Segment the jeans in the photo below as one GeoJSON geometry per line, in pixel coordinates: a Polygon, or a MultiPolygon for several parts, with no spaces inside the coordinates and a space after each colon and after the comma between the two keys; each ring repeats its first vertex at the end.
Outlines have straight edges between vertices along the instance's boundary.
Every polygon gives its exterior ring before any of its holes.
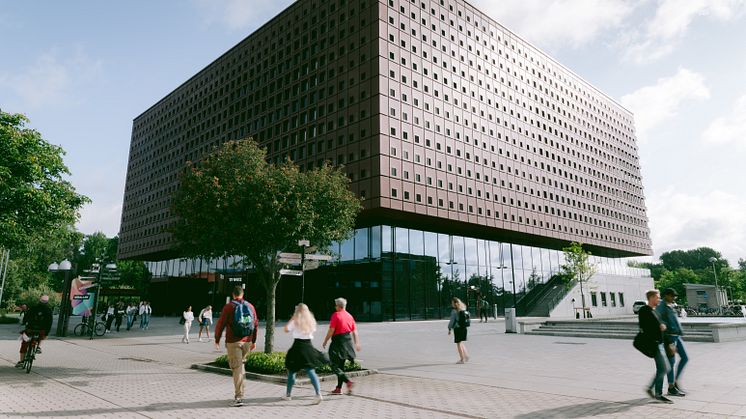
{"type": "Polygon", "coordinates": [[[676,356],[668,357],[670,368],[667,377],[669,386],[671,386],[680,379],[681,373],[688,361],[688,356],[684,345],[681,336],[669,336],[669,340],[676,346],[677,352],[679,354],[680,360],[675,372],[674,371],[675,360],[676,356]]]}
{"type": "Polygon", "coordinates": [[[142,320],[143,328],[146,329],[149,327],[150,314],[146,314],[148,313],[142,315],[142,320]]]}
{"type": "Polygon", "coordinates": [[[663,344],[657,344],[654,359],[656,368],[656,372],[652,382],[648,388],[654,388],[656,397],[662,395],[663,380],[670,368],[669,363],[664,353],[663,344]]]}
{"type": "Polygon", "coordinates": [[[127,317],[127,326],[126,330],[130,330],[133,324],[134,320],[134,314],[128,314],[127,317]]]}
{"type": "MultiPolygon", "coordinates": [[[[320,386],[318,377],[314,369],[310,368],[305,369],[305,370],[314,388],[316,395],[320,395],[320,386]]],[[[295,384],[296,372],[292,372],[288,372],[286,395],[290,396],[294,385],[295,384]]]]}

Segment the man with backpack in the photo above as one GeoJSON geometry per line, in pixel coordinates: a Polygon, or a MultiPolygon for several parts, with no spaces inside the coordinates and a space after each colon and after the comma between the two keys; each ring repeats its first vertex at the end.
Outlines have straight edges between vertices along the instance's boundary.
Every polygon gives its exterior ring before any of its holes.
{"type": "Polygon", "coordinates": [[[220,349],[219,343],[225,328],[226,332],[225,341],[229,365],[232,371],[235,392],[233,406],[238,407],[243,406],[245,375],[245,369],[244,365],[247,354],[255,348],[258,328],[258,320],[254,306],[244,299],[244,291],[242,286],[236,286],[232,293],[232,301],[224,306],[216,326],[214,335],[216,349],[220,349]]]}
{"type": "MultiPolygon", "coordinates": [[[[24,317],[23,323],[25,327],[21,333],[25,333],[28,337],[36,333],[40,335],[40,340],[46,339],[50,332],[53,320],[51,308],[49,306],[49,295],[42,295],[38,304],[31,308],[24,317]]],[[[20,360],[15,366],[20,369],[23,365],[23,361],[29,345],[28,340],[22,340],[20,351],[20,360]]],[[[41,353],[40,342],[38,347],[37,345],[36,353],[41,353]]]]}

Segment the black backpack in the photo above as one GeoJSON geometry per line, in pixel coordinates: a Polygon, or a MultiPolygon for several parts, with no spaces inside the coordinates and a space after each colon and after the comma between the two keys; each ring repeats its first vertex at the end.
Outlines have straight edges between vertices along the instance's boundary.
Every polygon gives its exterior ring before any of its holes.
{"type": "Polygon", "coordinates": [[[458,326],[464,328],[470,327],[470,315],[468,311],[467,310],[463,310],[458,312],[458,326]]]}

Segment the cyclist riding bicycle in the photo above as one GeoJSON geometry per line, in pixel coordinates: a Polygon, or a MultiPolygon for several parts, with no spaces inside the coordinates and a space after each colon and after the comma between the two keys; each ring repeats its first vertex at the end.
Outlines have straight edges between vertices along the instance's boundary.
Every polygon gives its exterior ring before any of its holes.
{"type": "MultiPolygon", "coordinates": [[[[39,339],[43,341],[49,333],[52,325],[52,311],[49,306],[49,297],[46,295],[42,295],[38,304],[32,307],[28,312],[24,318],[25,329],[20,332],[30,338],[35,334],[39,333],[39,339]]],[[[23,361],[31,339],[22,339],[20,350],[20,360],[16,365],[17,368],[23,368],[23,361]]],[[[37,346],[37,353],[41,352],[38,345],[37,346]]]]}

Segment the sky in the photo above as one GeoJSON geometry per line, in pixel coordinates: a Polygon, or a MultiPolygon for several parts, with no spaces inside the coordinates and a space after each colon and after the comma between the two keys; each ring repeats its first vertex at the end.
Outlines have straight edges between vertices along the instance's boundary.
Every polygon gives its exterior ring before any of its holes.
{"type": "MultiPolygon", "coordinates": [[[[653,247],[656,256],[668,250],[710,246],[720,251],[733,265],[746,254],[746,0],[472,0],[472,4],[547,53],[634,113],[653,247]]],[[[110,2],[87,0],[21,2],[0,0],[0,110],[26,114],[45,139],[66,149],[65,161],[72,173],[71,180],[77,189],[94,201],[83,208],[78,228],[86,235],[100,230],[110,236],[118,234],[133,119],[287,6],[291,0],[177,0],[110,2]]]]}

